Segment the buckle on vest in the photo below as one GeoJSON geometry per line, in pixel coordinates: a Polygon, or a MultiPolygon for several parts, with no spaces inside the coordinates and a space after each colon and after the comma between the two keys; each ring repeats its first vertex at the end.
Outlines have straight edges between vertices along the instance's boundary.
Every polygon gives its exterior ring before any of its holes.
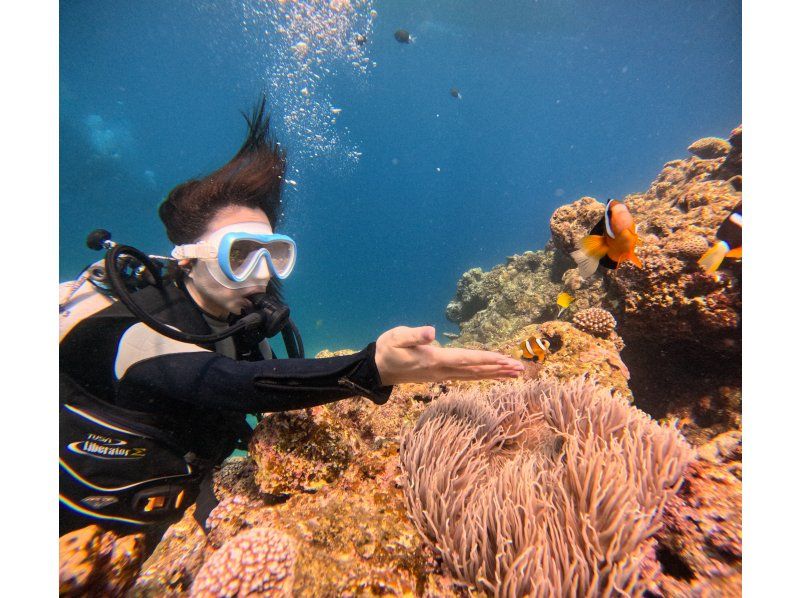
{"type": "Polygon", "coordinates": [[[167,485],[163,485],[139,491],[133,496],[132,503],[134,510],[139,513],[149,513],[165,511],[174,511],[180,508],[186,491],[181,486],[167,485]]]}

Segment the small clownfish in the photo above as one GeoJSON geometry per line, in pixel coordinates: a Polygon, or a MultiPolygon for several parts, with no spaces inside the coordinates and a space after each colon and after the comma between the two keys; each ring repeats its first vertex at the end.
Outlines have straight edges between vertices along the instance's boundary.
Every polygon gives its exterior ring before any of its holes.
{"type": "Polygon", "coordinates": [[[545,339],[534,337],[530,337],[519,345],[515,352],[517,358],[532,361],[535,363],[539,362],[543,362],[546,356],[549,352],[550,342],[545,339]]]}
{"type": "Polygon", "coordinates": [[[561,292],[557,298],[557,304],[560,308],[556,318],[559,319],[563,313],[563,312],[567,310],[575,298],[569,294],[565,292],[561,292]]]}
{"type": "Polygon", "coordinates": [[[642,263],[635,251],[636,246],[641,244],[633,218],[625,204],[616,200],[608,199],[604,215],[585,238],[579,242],[579,249],[571,253],[571,257],[576,261],[581,277],[586,279],[592,276],[600,265],[606,268],[617,269],[622,262],[631,261],[637,268],[642,268],[642,263]]]}
{"type": "Polygon", "coordinates": [[[717,242],[698,259],[698,264],[709,274],[715,272],[725,258],[742,259],[742,202],[739,203],[720,226],[716,234],[717,242]]]}

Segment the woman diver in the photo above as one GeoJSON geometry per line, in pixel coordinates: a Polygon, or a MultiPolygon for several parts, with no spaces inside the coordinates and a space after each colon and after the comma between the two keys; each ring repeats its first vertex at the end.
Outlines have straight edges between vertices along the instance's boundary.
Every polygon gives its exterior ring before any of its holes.
{"type": "MultiPolygon", "coordinates": [[[[251,431],[245,415],[306,408],[362,394],[378,404],[387,402],[395,383],[514,377],[522,371],[522,363],[496,352],[435,347],[433,327],[393,327],[354,355],[306,360],[287,340],[288,359],[277,359],[265,338],[276,334],[247,324],[274,316],[279,298],[279,281],[290,275],[295,262],[295,241],[274,231],[279,221],[285,155],[270,138],[264,99],[247,119],[249,133],[242,147],[227,164],[204,178],[186,181],[172,190],[158,210],[173,248],[175,279],[168,284],[149,284],[129,295],[121,289],[118,297],[99,293],[88,277],[69,284],[69,299],[61,304],[60,379],[60,535],[92,524],[124,534],[145,532],[150,548],[156,544],[167,525],[179,519],[187,507],[196,502],[195,517],[202,526],[216,502],[212,489],[212,470],[237,447],[246,443],[251,431]]],[[[106,270],[114,270],[117,257],[106,257],[106,270]]]]}

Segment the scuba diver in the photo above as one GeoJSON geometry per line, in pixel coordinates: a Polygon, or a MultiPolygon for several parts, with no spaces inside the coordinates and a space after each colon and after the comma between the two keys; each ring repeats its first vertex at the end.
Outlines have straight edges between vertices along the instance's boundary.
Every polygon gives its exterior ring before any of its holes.
{"type": "Polygon", "coordinates": [[[169,524],[176,522],[192,503],[201,528],[214,504],[212,471],[237,448],[246,448],[251,431],[246,415],[306,408],[360,395],[380,405],[388,400],[395,383],[516,377],[524,367],[519,361],[495,352],[433,346],[436,331],[431,327],[393,327],[354,355],[305,360],[301,337],[281,299],[280,282],[292,273],[298,248],[290,237],[274,232],[279,220],[286,156],[270,137],[265,98],[246,119],[249,128],[246,141],[230,161],[210,175],[177,185],[158,208],[173,248],[171,257],[148,256],[131,247],[114,243],[106,231],[94,231],[87,242],[93,248],[106,250],[105,259],[88,267],[76,281],[61,284],[60,317],[60,454],[59,465],[60,535],[94,524],[122,535],[143,532],[150,552],[169,524]],[[278,359],[267,340],[281,333],[288,358],[278,359]]]}

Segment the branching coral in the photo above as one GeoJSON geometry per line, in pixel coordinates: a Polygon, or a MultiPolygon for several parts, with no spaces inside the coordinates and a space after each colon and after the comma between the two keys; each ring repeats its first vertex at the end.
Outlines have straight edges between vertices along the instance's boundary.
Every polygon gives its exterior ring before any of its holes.
{"type": "Polygon", "coordinates": [[[578,311],[573,317],[573,323],[577,328],[595,336],[603,338],[608,337],[614,330],[616,326],[616,321],[611,313],[604,309],[595,307],[578,311]]]}
{"type": "Polygon", "coordinates": [[[247,597],[290,597],[294,576],[295,551],[291,540],[286,536],[269,527],[259,527],[239,534],[227,542],[206,561],[193,583],[190,594],[191,598],[247,597]]]}
{"type": "Polygon", "coordinates": [[[400,453],[407,507],[419,531],[434,546],[453,575],[495,596],[596,596],[623,593],[640,596],[647,588],[653,573],[639,566],[652,547],[665,502],[676,492],[692,450],[675,429],[662,427],[621,398],[581,378],[565,384],[553,380],[498,385],[486,394],[476,390],[456,391],[432,404],[403,439],[400,453]]]}

